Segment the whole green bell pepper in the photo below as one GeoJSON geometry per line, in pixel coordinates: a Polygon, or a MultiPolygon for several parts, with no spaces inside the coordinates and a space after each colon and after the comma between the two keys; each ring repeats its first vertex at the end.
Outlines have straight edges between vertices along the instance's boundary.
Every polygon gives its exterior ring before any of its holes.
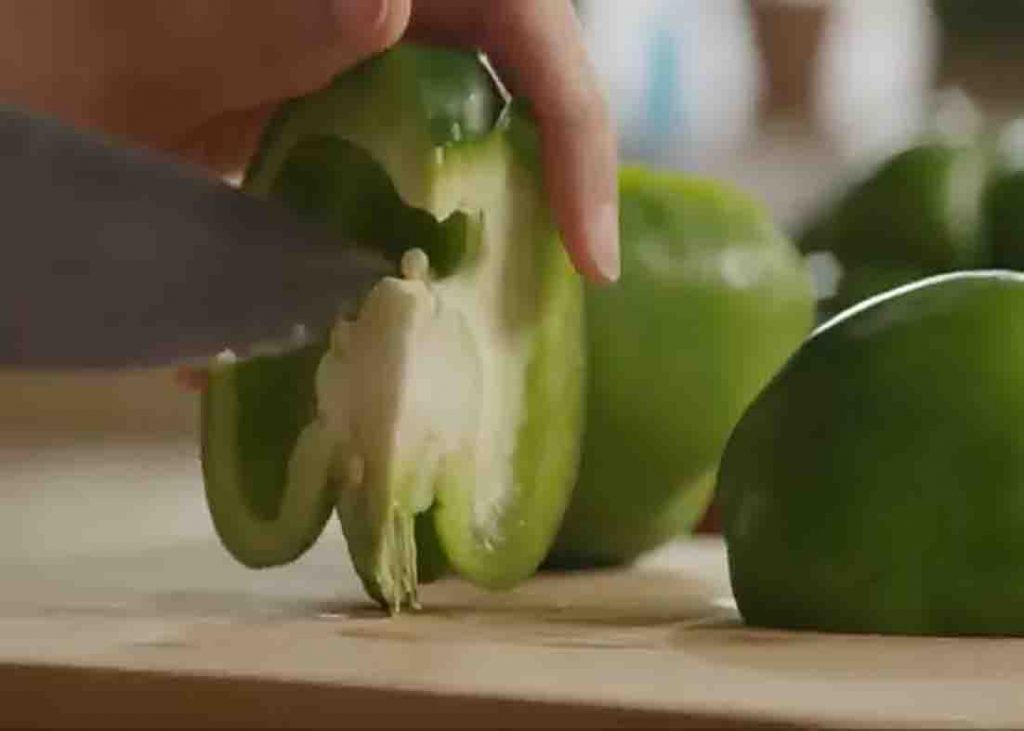
{"type": "Polygon", "coordinates": [[[984,197],[982,235],[984,243],[990,253],[993,266],[1007,269],[1024,270],[1024,119],[1015,119],[1003,126],[995,137],[995,162],[984,197]]]}
{"type": "Polygon", "coordinates": [[[418,581],[450,568],[475,583],[492,588],[508,587],[533,573],[550,546],[566,506],[576,473],[583,400],[582,287],[561,247],[541,182],[535,128],[521,108],[505,100],[482,61],[470,53],[403,45],[337,77],[328,88],[284,105],[269,126],[243,186],[251,193],[280,200],[335,227],[340,240],[390,254],[397,269],[340,320],[329,339],[286,354],[219,360],[212,368],[203,406],[203,463],[207,499],[218,534],[229,551],[246,566],[273,566],[293,560],[316,540],[334,507],[339,515],[353,562],[369,594],[394,611],[416,602],[418,581]]]}
{"type": "Polygon", "coordinates": [[[822,315],[832,315],[874,294],[937,273],[986,266],[990,262],[980,234],[982,199],[987,178],[988,156],[982,149],[968,144],[945,142],[923,142],[891,157],[835,200],[805,228],[797,243],[803,253],[827,252],[836,258],[841,270],[838,291],[821,302],[822,315]]]}
{"type": "Polygon", "coordinates": [[[623,563],[692,527],[703,514],[711,496],[718,460],[728,434],[745,407],[807,334],[813,323],[813,299],[809,277],[801,258],[761,206],[730,186],[671,173],[629,168],[620,175],[620,226],[623,262],[621,280],[616,286],[589,288],[586,295],[588,359],[588,392],[584,445],[578,484],[548,565],[560,568],[623,563]]]}
{"type": "Polygon", "coordinates": [[[1024,275],[1008,272],[968,272],[942,275],[892,291],[845,312],[815,332],[751,406],[730,437],[721,465],[718,489],[733,588],[742,617],[753,625],[851,632],[925,634],[1024,634],[1024,375],[1024,275]]]}
{"type": "Polygon", "coordinates": [[[1024,170],[1015,169],[1002,171],[995,176],[985,194],[983,235],[991,254],[993,265],[1002,268],[1017,270],[1024,270],[1024,170]]]}

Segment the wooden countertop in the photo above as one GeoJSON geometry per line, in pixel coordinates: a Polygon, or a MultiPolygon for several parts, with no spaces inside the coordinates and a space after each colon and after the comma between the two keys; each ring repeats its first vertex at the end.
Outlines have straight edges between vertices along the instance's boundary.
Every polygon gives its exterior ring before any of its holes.
{"type": "Polygon", "coordinates": [[[417,725],[774,724],[860,726],[1024,726],[1024,640],[879,638],[762,631],[742,626],[729,593],[723,546],[714,538],[671,545],[630,570],[541,576],[506,594],[489,594],[453,580],[426,587],[423,611],[387,619],[364,600],[334,524],[314,551],[290,567],[256,572],[237,567],[216,544],[204,509],[194,446],[190,440],[145,441],[122,438],[71,441],[7,438],[0,451],[0,724],[150,725],[169,724],[417,725]]]}

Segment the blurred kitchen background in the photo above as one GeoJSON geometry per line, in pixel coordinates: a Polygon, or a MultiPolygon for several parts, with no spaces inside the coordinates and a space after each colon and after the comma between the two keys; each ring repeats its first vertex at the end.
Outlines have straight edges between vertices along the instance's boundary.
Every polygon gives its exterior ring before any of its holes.
{"type": "Polygon", "coordinates": [[[1024,30],[1024,3],[1008,0],[747,0],[583,0],[578,3],[593,54],[614,107],[625,157],[731,180],[763,199],[786,227],[794,227],[837,186],[924,135],[935,133],[968,134],[982,124],[982,114],[994,119],[1012,114],[1024,94],[1020,77],[1024,56],[1018,49],[1024,30]]]}
{"type": "MultiPolygon", "coordinates": [[[[618,126],[624,158],[731,180],[767,203],[783,226],[792,231],[832,192],[896,150],[939,130],[946,134],[967,134],[1011,116],[1024,105],[1024,2],[1012,0],[579,0],[578,5],[595,62],[605,83],[618,126]]],[[[72,375],[0,373],[0,442],[9,444],[25,438],[56,440],[115,434],[146,440],[176,435],[191,439],[196,427],[197,399],[174,385],[171,372],[166,371],[72,375]]]]}

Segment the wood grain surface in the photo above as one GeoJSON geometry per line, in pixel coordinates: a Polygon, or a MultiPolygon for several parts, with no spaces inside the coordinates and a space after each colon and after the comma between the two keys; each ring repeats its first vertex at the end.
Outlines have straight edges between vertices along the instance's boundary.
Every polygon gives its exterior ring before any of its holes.
{"type": "Polygon", "coordinates": [[[1001,639],[879,638],[756,630],[742,625],[730,596],[723,545],[712,537],[673,545],[627,570],[540,576],[509,593],[491,594],[450,579],[424,588],[424,610],[389,619],[364,600],[334,522],[315,549],[290,567],[254,572],[235,565],[216,543],[203,504],[195,447],[190,439],[152,440],[105,436],[54,439],[8,437],[0,448],[0,725],[423,725],[640,725],[983,726],[1024,727],[1024,640],[1001,639]]]}

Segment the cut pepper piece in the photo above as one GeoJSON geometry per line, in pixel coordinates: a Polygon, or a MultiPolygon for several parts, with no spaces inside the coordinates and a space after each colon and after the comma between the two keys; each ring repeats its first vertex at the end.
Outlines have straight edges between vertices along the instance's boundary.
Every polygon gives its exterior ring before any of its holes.
{"type": "MultiPolygon", "coordinates": [[[[246,413],[246,404],[214,410],[214,403],[268,399],[307,405],[309,421],[274,430],[277,474],[285,457],[308,482],[277,481],[277,501],[286,505],[294,493],[327,495],[336,505],[354,564],[369,593],[394,611],[416,602],[420,565],[434,577],[448,566],[476,584],[505,588],[532,574],[547,551],[561,519],[575,477],[583,398],[582,289],[561,247],[540,179],[535,131],[523,111],[503,100],[485,66],[472,54],[402,45],[337,78],[328,89],[286,104],[268,128],[244,187],[258,195],[274,197],[330,224],[352,244],[386,252],[396,261],[396,276],[383,279],[354,312],[340,319],[315,368],[300,368],[298,352],[275,358],[296,375],[292,383],[268,383],[265,393],[238,391],[235,370],[250,368],[250,362],[214,367],[206,400],[206,435],[232,435],[231,429],[267,433],[256,423],[226,427],[219,420],[246,413]]],[[[229,485],[208,487],[213,515],[230,513],[217,529],[232,553],[245,555],[243,526],[266,519],[245,500],[218,507],[219,495],[247,495],[253,487],[241,474],[210,466],[207,479],[227,478],[229,485]]],[[[281,545],[304,544],[295,535],[317,533],[320,515],[278,524],[281,545]]],[[[230,438],[221,449],[205,449],[232,464],[249,464],[258,457],[230,438]]],[[[260,565],[292,560],[295,550],[266,555],[260,565]]]]}
{"type": "Polygon", "coordinates": [[[258,356],[238,363],[228,356],[212,364],[202,406],[202,462],[207,501],[216,531],[225,546],[238,561],[254,569],[292,561],[312,546],[321,533],[334,505],[325,487],[331,456],[324,438],[315,430],[306,428],[316,415],[313,376],[325,348],[319,344],[312,344],[283,356],[258,356]]]}

